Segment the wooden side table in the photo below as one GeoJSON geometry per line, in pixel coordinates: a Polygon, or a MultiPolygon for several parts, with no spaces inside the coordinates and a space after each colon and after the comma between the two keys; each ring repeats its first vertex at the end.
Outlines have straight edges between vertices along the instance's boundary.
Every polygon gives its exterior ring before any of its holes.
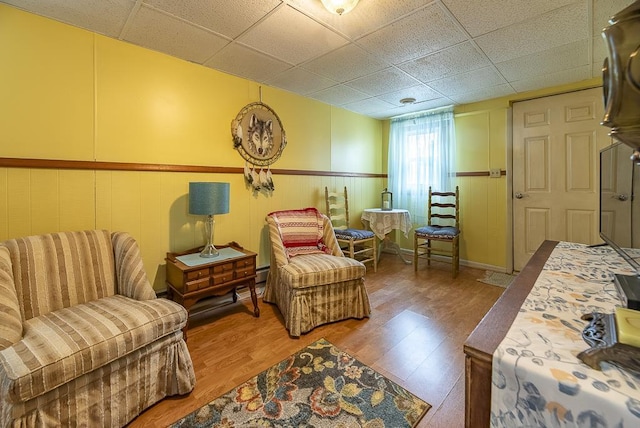
{"type": "MultiPolygon", "coordinates": [[[[233,301],[237,302],[236,288],[243,285],[249,288],[254,308],[254,316],[259,317],[260,313],[255,289],[256,269],[256,253],[246,250],[236,243],[232,242],[224,246],[215,246],[220,250],[227,248],[234,250],[228,252],[234,255],[223,258],[215,258],[196,260],[200,264],[191,265],[178,259],[177,257],[200,253],[198,248],[179,253],[167,253],[166,260],[166,273],[168,298],[184,306],[187,311],[197,302],[202,299],[213,296],[222,296],[232,291],[234,292],[233,301]]],[[[188,322],[183,331],[186,340],[188,322]]]]}

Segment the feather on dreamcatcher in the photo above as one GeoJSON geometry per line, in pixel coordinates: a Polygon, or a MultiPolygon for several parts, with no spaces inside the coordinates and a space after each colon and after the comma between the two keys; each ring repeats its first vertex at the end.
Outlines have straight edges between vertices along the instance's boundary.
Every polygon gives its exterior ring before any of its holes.
{"type": "Polygon", "coordinates": [[[245,162],[244,173],[245,183],[256,192],[262,191],[269,192],[273,192],[275,189],[270,168],[261,167],[259,171],[257,169],[255,165],[250,167],[248,162],[245,162]]]}

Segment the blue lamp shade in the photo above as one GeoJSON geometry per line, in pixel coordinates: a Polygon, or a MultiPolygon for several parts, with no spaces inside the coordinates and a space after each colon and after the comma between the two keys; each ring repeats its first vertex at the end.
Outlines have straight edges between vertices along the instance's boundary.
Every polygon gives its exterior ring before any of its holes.
{"type": "Polygon", "coordinates": [[[229,204],[230,184],[218,182],[189,182],[189,213],[195,215],[208,215],[225,214],[229,212],[229,204]]]}

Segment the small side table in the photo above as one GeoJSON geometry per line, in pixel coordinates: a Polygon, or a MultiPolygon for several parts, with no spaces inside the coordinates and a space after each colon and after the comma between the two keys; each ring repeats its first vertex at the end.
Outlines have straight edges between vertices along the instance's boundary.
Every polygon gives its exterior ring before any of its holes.
{"type": "MultiPolygon", "coordinates": [[[[198,248],[179,253],[167,253],[166,260],[166,273],[168,298],[184,306],[187,311],[197,302],[202,299],[213,296],[222,296],[232,291],[234,292],[233,301],[237,302],[236,288],[243,285],[249,288],[254,308],[254,316],[259,317],[260,313],[255,289],[256,269],[256,253],[246,250],[236,243],[232,242],[225,246],[215,246],[223,254],[220,258],[198,259],[187,256],[200,253],[198,248]],[[193,264],[188,260],[194,259],[193,264]],[[232,250],[223,250],[227,248],[232,250]]],[[[188,323],[182,331],[186,339],[188,323]]]]}
{"type": "Polygon", "coordinates": [[[392,248],[397,255],[402,259],[405,264],[412,264],[410,260],[405,259],[398,244],[390,239],[388,235],[393,229],[401,230],[406,238],[412,226],[410,214],[408,210],[404,209],[383,210],[379,208],[369,208],[362,211],[361,220],[371,231],[373,231],[380,240],[380,245],[378,247],[378,260],[384,248],[392,248]]]}

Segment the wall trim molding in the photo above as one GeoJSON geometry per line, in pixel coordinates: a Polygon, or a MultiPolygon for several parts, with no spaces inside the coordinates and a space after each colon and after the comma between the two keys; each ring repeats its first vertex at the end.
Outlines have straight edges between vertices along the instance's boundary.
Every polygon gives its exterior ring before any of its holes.
{"type": "MultiPolygon", "coordinates": [[[[171,172],[209,173],[243,174],[245,169],[238,167],[207,166],[197,165],[155,164],[94,161],[62,160],[50,159],[20,158],[10,158],[0,157],[0,167],[17,168],[57,169],[92,170],[121,171],[171,172]]],[[[271,169],[273,174],[282,175],[321,176],[375,178],[387,178],[388,174],[325,171],[278,169],[271,169]]],[[[456,172],[456,177],[489,176],[490,171],[476,171],[474,172],[456,172]]],[[[501,169],[501,175],[506,176],[506,171],[501,169]]]]}
{"type": "MultiPolygon", "coordinates": [[[[20,168],[63,169],[90,170],[125,171],[170,172],[209,173],[244,174],[244,168],[232,167],[192,165],[158,164],[111,162],[97,161],[60,160],[48,159],[10,158],[0,158],[0,167],[20,168]]],[[[352,177],[375,178],[386,178],[387,174],[323,171],[277,169],[271,168],[272,174],[284,175],[327,176],[352,177]]]]}

